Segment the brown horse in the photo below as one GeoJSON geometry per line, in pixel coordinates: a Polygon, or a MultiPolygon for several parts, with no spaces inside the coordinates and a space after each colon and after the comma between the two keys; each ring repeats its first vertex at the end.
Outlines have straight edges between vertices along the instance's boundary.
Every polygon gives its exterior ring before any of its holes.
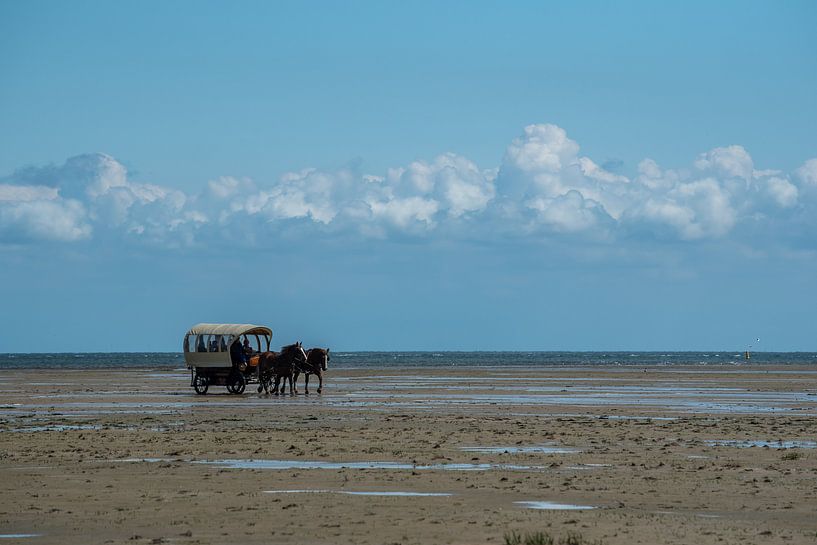
{"type": "Polygon", "coordinates": [[[282,347],[281,352],[265,352],[260,355],[257,370],[259,383],[258,394],[262,391],[268,393],[273,377],[275,380],[272,394],[285,394],[286,380],[289,380],[290,395],[294,395],[293,374],[296,365],[303,365],[306,361],[306,355],[300,342],[282,347]],[[284,379],[283,385],[280,380],[284,379]]]}
{"type": "Polygon", "coordinates": [[[297,394],[297,380],[301,371],[305,376],[305,386],[304,393],[309,395],[308,385],[310,374],[315,374],[319,380],[318,394],[322,392],[322,372],[327,370],[328,364],[330,357],[330,350],[321,348],[310,348],[306,353],[306,363],[296,366],[294,371],[295,391],[297,394]]]}

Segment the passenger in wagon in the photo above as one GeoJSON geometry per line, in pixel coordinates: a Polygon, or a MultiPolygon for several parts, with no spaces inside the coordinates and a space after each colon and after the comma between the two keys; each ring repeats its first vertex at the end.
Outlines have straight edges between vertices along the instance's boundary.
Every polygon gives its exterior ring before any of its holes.
{"type": "Polygon", "coordinates": [[[246,362],[242,347],[238,339],[236,339],[230,346],[230,353],[231,363],[236,367],[246,362]]]}
{"type": "Polygon", "coordinates": [[[243,346],[243,353],[248,357],[252,355],[253,351],[249,341],[247,337],[245,336],[244,335],[243,346]]]}
{"type": "Polygon", "coordinates": [[[219,350],[218,336],[214,336],[211,340],[210,342],[209,349],[210,352],[218,352],[219,350]]]}

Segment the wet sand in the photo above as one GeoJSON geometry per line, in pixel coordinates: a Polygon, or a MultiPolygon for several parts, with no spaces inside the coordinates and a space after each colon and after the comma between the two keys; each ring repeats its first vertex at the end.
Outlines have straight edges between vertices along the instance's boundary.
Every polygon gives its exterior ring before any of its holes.
{"type": "Polygon", "coordinates": [[[0,543],[365,543],[378,544],[447,543],[460,544],[503,543],[506,532],[548,532],[557,539],[571,531],[606,544],[817,543],[817,369],[791,367],[711,366],[701,367],[526,369],[522,368],[329,369],[323,394],[288,396],[228,395],[224,387],[213,387],[207,396],[195,396],[184,370],[0,371],[0,543]]]}

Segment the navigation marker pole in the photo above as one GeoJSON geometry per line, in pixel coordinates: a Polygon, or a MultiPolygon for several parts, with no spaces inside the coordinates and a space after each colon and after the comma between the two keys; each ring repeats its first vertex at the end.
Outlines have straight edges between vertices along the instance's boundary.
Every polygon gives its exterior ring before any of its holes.
{"type": "MultiPolygon", "coordinates": [[[[750,351],[752,347],[752,346],[751,342],[747,347],[747,349],[744,354],[744,359],[748,361],[750,358],[750,351]]],[[[760,340],[760,338],[756,338],[755,342],[759,344],[760,340]]]]}

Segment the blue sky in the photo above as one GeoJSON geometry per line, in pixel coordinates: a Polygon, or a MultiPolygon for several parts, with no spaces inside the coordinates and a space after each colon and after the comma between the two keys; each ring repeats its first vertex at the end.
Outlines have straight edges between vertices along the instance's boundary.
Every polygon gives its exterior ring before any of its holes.
{"type": "Polygon", "coordinates": [[[0,279],[0,351],[177,350],[183,330],[196,321],[245,321],[269,324],[282,344],[297,339],[341,349],[499,349],[606,350],[741,349],[758,336],[767,350],[816,350],[813,303],[817,298],[817,9],[813,2],[559,2],[411,2],[131,2],[0,2],[0,279]]]}

